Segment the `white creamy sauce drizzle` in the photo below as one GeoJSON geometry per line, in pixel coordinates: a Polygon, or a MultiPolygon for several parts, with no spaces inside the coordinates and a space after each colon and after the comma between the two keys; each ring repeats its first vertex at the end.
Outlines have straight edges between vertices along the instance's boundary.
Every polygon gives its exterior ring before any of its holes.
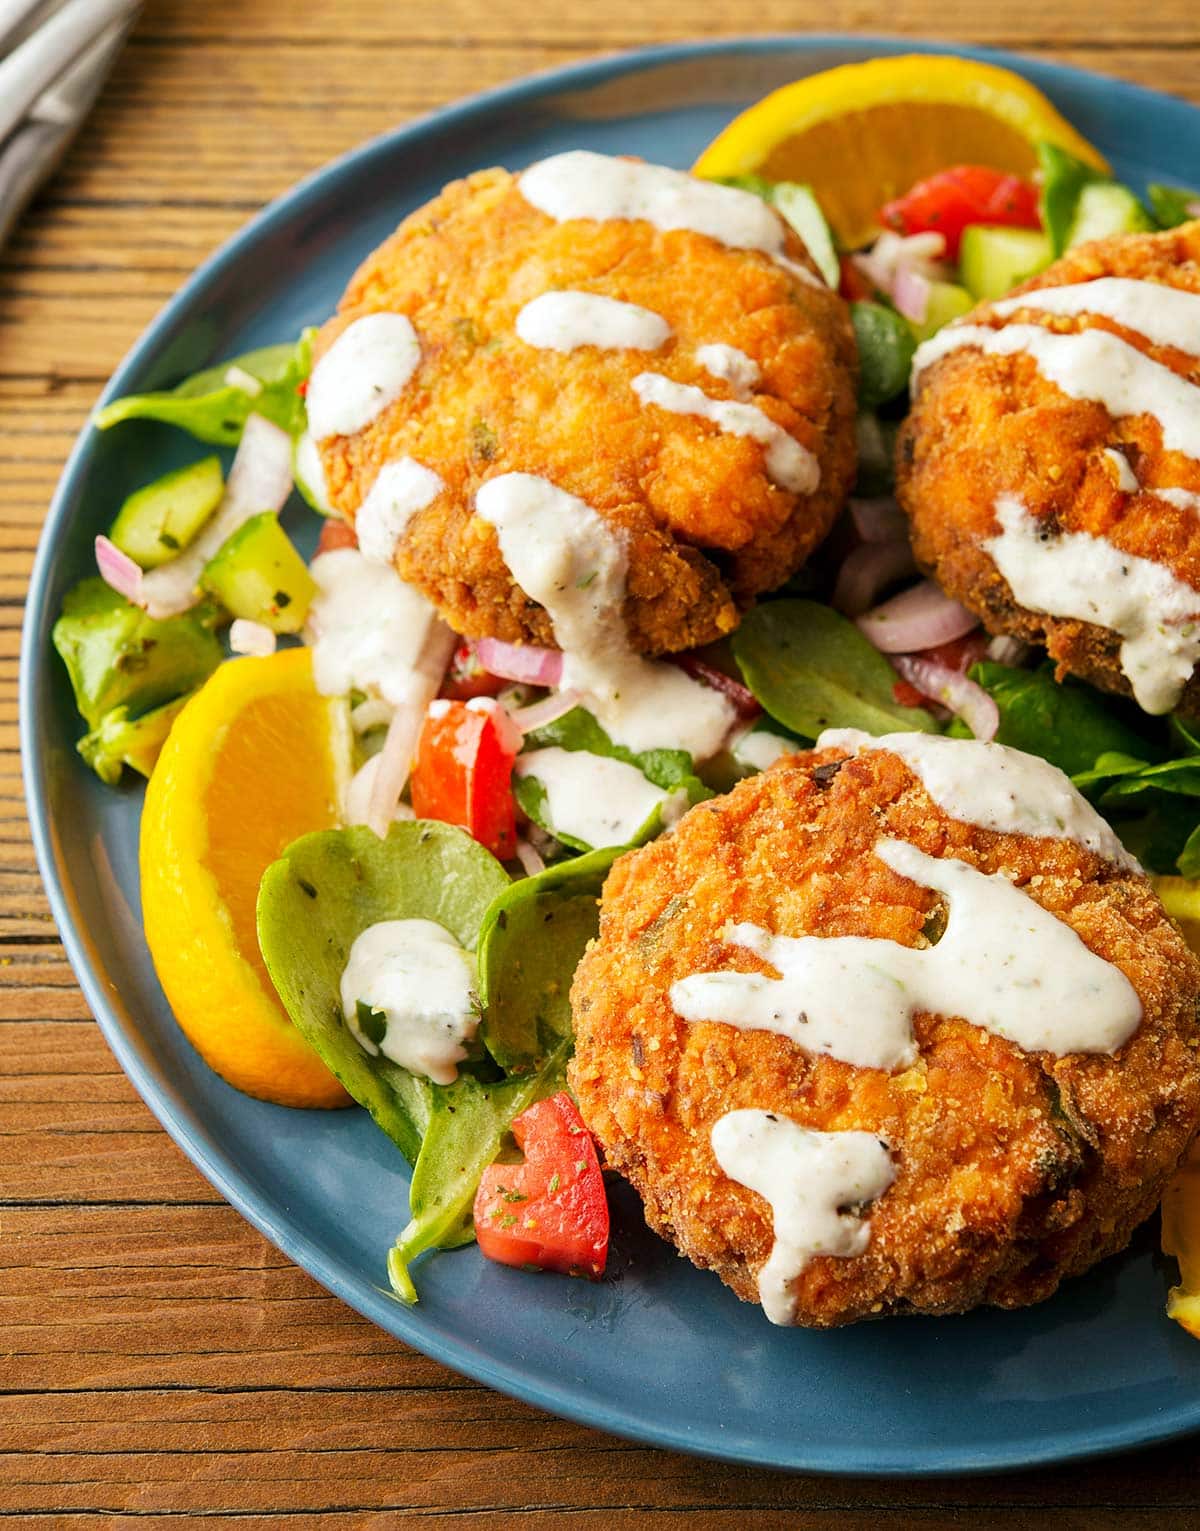
{"type": "Polygon", "coordinates": [[[1101,315],[1144,337],[1153,344],[1200,355],[1200,295],[1158,282],[1108,276],[1083,283],[1044,288],[992,303],[992,310],[1003,318],[1024,309],[1058,315],[1101,315]]]}
{"type": "Polygon", "coordinates": [[[379,922],[366,929],[354,940],[339,988],[346,1025],[365,1051],[373,1055],[381,1053],[396,1063],[443,1086],[455,1082],[458,1063],[468,1056],[464,1044],[474,1037],[480,1017],[475,960],[442,925],[422,918],[379,922]],[[386,1029],[378,1046],[365,1035],[359,1024],[357,1006],[360,1001],[385,1017],[386,1029]]]}
{"type": "Polygon", "coordinates": [[[864,1253],[870,1241],[870,1226],[860,1209],[879,1198],[895,1180],[895,1166],[886,1144],[868,1131],[814,1131],[773,1113],[744,1108],[725,1114],[711,1128],[710,1141],[719,1166],[729,1178],[760,1194],[771,1205],[774,1234],[773,1250],[758,1275],[759,1295],[766,1316],[773,1324],[793,1324],[796,1314],[795,1281],[816,1255],[848,1258],[864,1253]]]}
{"type": "Polygon", "coordinates": [[[1148,491],[1158,498],[1163,500],[1177,508],[1200,512],[1200,492],[1191,491],[1180,487],[1155,487],[1148,491]]]}
{"type": "Polygon", "coordinates": [[[738,763],[761,772],[767,769],[784,755],[797,752],[800,747],[795,741],[766,730],[752,727],[740,736],[731,746],[731,752],[738,763]]]}
{"type": "Polygon", "coordinates": [[[839,748],[852,755],[868,750],[883,750],[901,757],[937,805],[952,818],[984,829],[1005,833],[1070,840],[1129,870],[1141,870],[1108,824],[1074,786],[1067,775],[1046,760],[1008,746],[923,733],[899,733],[873,737],[858,729],[827,729],[817,740],[816,749],[839,748]]]}
{"type": "Polygon", "coordinates": [[[751,438],[764,445],[767,473],[775,484],[791,493],[812,494],[820,483],[820,472],[816,457],[756,406],[742,401],[714,399],[693,385],[681,384],[655,372],[643,372],[634,378],[632,386],[640,401],[676,414],[695,416],[708,421],[729,434],[751,438]]]}
{"type": "Polygon", "coordinates": [[[313,367],[306,396],[309,429],[316,440],[352,435],[362,430],[402,393],[420,362],[420,344],[410,320],[402,314],[378,311],[351,322],[313,367]]]}
{"type": "Polygon", "coordinates": [[[730,248],[761,251],[810,286],[824,287],[824,283],[805,267],[787,258],[785,225],[781,217],[756,194],[699,179],[666,167],[575,149],[534,164],[519,177],[518,186],[527,202],[558,222],[577,219],[646,221],[663,231],[686,230],[706,236],[730,248]]]}
{"type": "Polygon", "coordinates": [[[690,679],[673,665],[646,660],[628,646],[622,609],[626,590],[627,553],[618,535],[592,507],[543,478],[512,472],[487,481],[476,494],[476,513],[496,529],[502,555],[516,584],[548,613],[564,658],[561,686],[578,690],[612,739],[635,752],[660,747],[683,749],[700,761],[720,750],[736,716],[730,703],[714,690],[690,679]]]}
{"type": "Polygon", "coordinates": [[[958,859],[936,859],[901,841],[882,840],[874,853],[897,873],[946,896],[948,911],[942,939],[928,948],[910,948],[882,938],[775,936],[752,924],[735,924],[726,933],[727,941],[759,956],[782,976],[717,970],[693,975],[672,984],[669,997],[676,1012],[688,1022],[712,1021],[786,1036],[807,1052],[829,1055],[854,1065],[891,1071],[912,1065],[918,1055],[911,1020],[918,1011],[961,1018],[1027,1049],[1054,1053],[1113,1053],[1138,1027],[1143,1010],[1135,990],[1120,969],[1093,954],[1073,930],[1000,875],[986,876],[958,859]]]}
{"type": "Polygon", "coordinates": [[[1121,635],[1120,665],[1140,706],[1150,714],[1162,714],[1174,707],[1200,656],[1200,593],[1157,563],[1122,552],[1105,539],[1074,531],[1048,537],[1016,496],[1001,495],[994,505],[1001,532],[982,543],[1008,582],[1019,604],[1053,616],[1093,622],[1121,635]]]}
{"type": "Polygon", "coordinates": [[[753,358],[732,345],[713,342],[696,348],[695,357],[698,364],[713,376],[726,381],[738,397],[747,397],[761,378],[760,368],[753,358]]]}
{"type": "Polygon", "coordinates": [[[1126,456],[1120,450],[1113,448],[1106,448],[1103,455],[1111,464],[1115,473],[1117,486],[1122,492],[1131,494],[1139,492],[1141,486],[1126,456]]]}
{"type": "Polygon", "coordinates": [[[974,347],[991,356],[1030,355],[1044,377],[1069,397],[1101,404],[1115,417],[1152,416],[1161,426],[1164,448],[1200,460],[1200,388],[1108,331],[1094,328],[1062,335],[1035,325],[1018,323],[997,330],[971,324],[949,325],[918,347],[913,366],[913,386],[927,367],[958,348],[974,347]]]}
{"type": "Polygon", "coordinates": [[[445,486],[437,474],[407,456],[384,463],[357,512],[355,526],[360,549],[364,557],[376,563],[391,564],[396,546],[413,515],[430,504],[445,486]]]}
{"type": "Polygon", "coordinates": [[[322,695],[343,695],[357,689],[398,706],[411,698],[416,670],[435,627],[442,625],[433,607],[414,589],[403,582],[391,567],[368,559],[356,549],[344,548],[322,554],[309,567],[319,589],[311,604],[308,622],[312,640],[314,685],[322,695]]]}
{"type": "Polygon", "coordinates": [[[657,809],[664,828],[675,821],[686,806],[686,793],[669,793],[651,783],[636,767],[626,762],[584,751],[569,751],[555,746],[520,754],[515,763],[515,775],[535,777],[545,791],[545,811],[551,833],[579,841],[592,849],[630,843],[657,809]]]}
{"type": "Polygon", "coordinates": [[[1200,493],[1174,486],[1162,487],[1141,485],[1124,453],[1115,448],[1105,448],[1104,455],[1111,463],[1115,472],[1118,489],[1125,493],[1146,493],[1178,509],[1200,512],[1200,493]]]}
{"type": "Polygon", "coordinates": [[[608,349],[658,350],[671,337],[671,328],[661,316],[643,307],[589,292],[568,290],[547,292],[527,303],[517,315],[516,330],[519,337],[531,347],[567,352],[586,346],[608,349]]]}

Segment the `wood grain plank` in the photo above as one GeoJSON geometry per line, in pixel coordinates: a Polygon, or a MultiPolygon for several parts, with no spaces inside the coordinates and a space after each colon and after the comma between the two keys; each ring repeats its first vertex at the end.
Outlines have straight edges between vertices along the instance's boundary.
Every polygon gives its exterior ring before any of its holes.
{"type": "MultiPolygon", "coordinates": [[[[90,125],[0,260],[0,1511],[16,1523],[76,1530],[126,1519],[164,1528],[204,1516],[234,1528],[300,1523],[355,1530],[419,1519],[447,1528],[485,1525],[633,1531],[640,1527],[935,1531],[962,1526],[1182,1530],[1200,1524],[1200,1486],[1192,1452],[1175,1448],[1069,1470],[928,1483],[786,1477],[645,1449],[545,1415],[460,1378],[382,1334],[324,1292],[229,1209],[159,1129],[114,1061],[72,979],[38,882],[23,814],[15,735],[20,606],[41,521],[66,455],[106,378],[145,324],[218,244],[299,177],[366,137],[468,92],[596,51],[697,35],[804,27],[933,35],[947,26],[945,6],[932,0],[763,0],[752,12],[723,0],[683,16],[673,0],[531,9],[512,0],[451,0],[437,7],[381,6],[374,0],[151,1],[90,125]]],[[[1166,0],[1154,7],[1088,0],[965,0],[948,20],[961,39],[1022,47],[1200,98],[1200,39],[1193,0],[1166,0]]]]}

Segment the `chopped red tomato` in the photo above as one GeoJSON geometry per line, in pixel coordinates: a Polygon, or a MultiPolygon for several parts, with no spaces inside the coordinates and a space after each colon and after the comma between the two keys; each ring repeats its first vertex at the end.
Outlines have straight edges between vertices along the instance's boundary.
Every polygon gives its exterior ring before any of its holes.
{"type": "Polygon", "coordinates": [[[921,657],[965,674],[970,667],[985,657],[989,639],[986,632],[978,628],[954,640],[925,650],[921,657]]]}
{"type": "Polygon", "coordinates": [[[923,693],[910,683],[902,679],[897,679],[894,683],[892,688],[894,701],[900,706],[914,708],[923,707],[927,700],[923,693]]]}
{"type": "Polygon", "coordinates": [[[740,718],[750,721],[761,715],[763,708],[744,684],[719,667],[700,657],[695,651],[678,653],[670,656],[670,661],[691,678],[719,692],[729,701],[740,718]]]}
{"type": "Polygon", "coordinates": [[[441,687],[440,696],[454,700],[467,701],[477,697],[494,697],[510,683],[503,678],[493,675],[483,667],[473,644],[464,640],[455,650],[441,687]]]}
{"type": "Polygon", "coordinates": [[[307,377],[297,384],[296,389],[296,393],[302,398],[306,398],[310,382],[307,377]]]}
{"type": "Polygon", "coordinates": [[[431,818],[461,827],[502,861],[515,853],[516,833],[511,774],[517,746],[496,704],[470,705],[460,701],[438,700],[430,704],[419,739],[411,781],[412,806],[417,818],[431,818]]]}
{"type": "Polygon", "coordinates": [[[945,238],[947,260],[957,260],[963,230],[973,223],[1035,229],[1040,227],[1037,190],[1031,182],[981,165],[960,165],[932,176],[916,184],[907,194],[884,205],[879,216],[882,225],[904,235],[938,232],[945,238]]]}
{"type": "Polygon", "coordinates": [[[336,517],[328,517],[323,523],[317,547],[317,555],[345,548],[357,548],[358,544],[356,532],[352,527],[336,517]]]}
{"type": "Polygon", "coordinates": [[[598,1278],[605,1269],[609,1232],[609,1214],[600,1166],[593,1141],[569,1095],[561,1092],[530,1107],[513,1122],[512,1131],[526,1158],[519,1164],[493,1164],[484,1173],[474,1203],[474,1224],[479,1247],[488,1258],[510,1265],[598,1278]]]}

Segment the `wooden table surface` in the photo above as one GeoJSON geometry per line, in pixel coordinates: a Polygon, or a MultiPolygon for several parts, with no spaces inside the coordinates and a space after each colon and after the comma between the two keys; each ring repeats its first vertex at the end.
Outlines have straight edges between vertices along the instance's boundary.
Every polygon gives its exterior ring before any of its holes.
{"type": "Polygon", "coordinates": [[[76,986],[49,916],[25,825],[17,753],[16,667],[23,596],[40,524],[67,451],[106,377],[148,321],[219,242],[299,177],[367,137],[474,90],[593,53],[698,35],[795,29],[888,31],[1010,46],[1152,84],[1200,102],[1200,16],[1194,0],[962,0],[952,10],[931,0],[709,0],[689,17],[679,1],[445,0],[429,8],[371,0],[152,0],[83,136],[0,260],[0,1249],[0,1511],[22,1524],[76,1527],[136,1516],[147,1526],[209,1514],[238,1527],[289,1517],[331,1528],[437,1516],[440,1525],[939,1528],[959,1525],[1182,1528],[1200,1525],[1194,1442],[1078,1468],[922,1483],[796,1477],[713,1464],[640,1447],[547,1416],[458,1377],[385,1336],[319,1288],[228,1208],[161,1131],[115,1064],[76,986]]]}

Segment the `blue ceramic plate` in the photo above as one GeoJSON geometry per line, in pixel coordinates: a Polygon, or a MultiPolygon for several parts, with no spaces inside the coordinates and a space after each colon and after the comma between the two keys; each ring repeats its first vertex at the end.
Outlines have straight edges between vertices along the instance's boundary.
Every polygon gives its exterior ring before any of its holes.
{"type": "MultiPolygon", "coordinates": [[[[22,664],[20,710],[28,797],[41,869],[72,964],[112,1049],[162,1124],[210,1181],[284,1252],[379,1326],[465,1374],[561,1414],[647,1442],[771,1466],[845,1473],[924,1474],[1044,1463],[1149,1442],[1200,1426],[1200,1346],[1162,1316],[1169,1272],[1145,1229],[1132,1248],[1034,1310],[865,1325],[834,1333],[780,1331],[645,1231],[633,1196],[618,1198],[612,1278],[599,1285],[523,1275],[486,1263],[473,1248],[432,1258],[420,1266],[421,1305],[409,1311],[385,1291],[384,1252],[406,1217],[407,1167],[362,1112],[295,1112],[238,1095],[204,1066],[178,1032],[155,978],[140,929],[136,853],[140,792],[103,789],[73,752],[79,724],[48,635],[65,588],[91,569],[91,542],[124,494],[195,450],[167,428],[130,424],[104,436],[85,431],[72,455],[47,522],[30,591],[22,664]]],[[[738,109],[789,79],[834,65],[914,49],[909,41],[793,37],[666,48],[559,70],[453,107],[367,145],[313,177],[261,215],[201,269],[147,332],[115,376],[105,397],[167,385],[214,360],[295,334],[328,316],[358,260],[446,181],[494,162],[517,168],[551,152],[582,146],[685,166],[738,109]]],[[[1200,161],[1200,113],[1175,100],[1069,69],[989,54],[1032,78],[1132,184],[1186,178],[1200,161]]]]}

